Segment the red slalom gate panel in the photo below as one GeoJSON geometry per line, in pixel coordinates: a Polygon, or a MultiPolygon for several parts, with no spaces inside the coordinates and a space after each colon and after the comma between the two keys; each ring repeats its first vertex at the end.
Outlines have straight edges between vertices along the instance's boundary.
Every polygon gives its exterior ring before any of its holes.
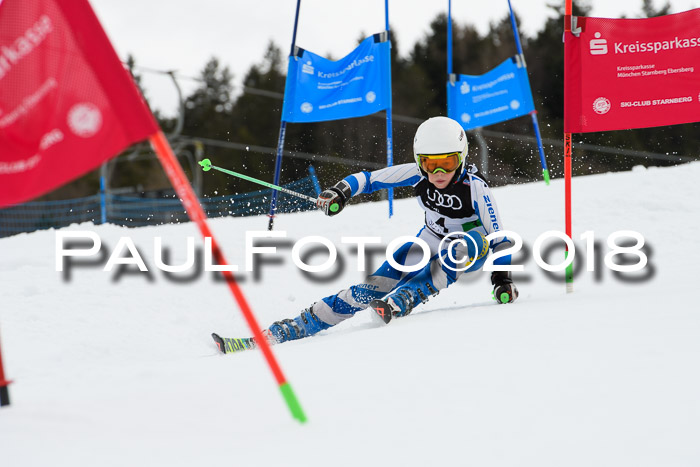
{"type": "Polygon", "coordinates": [[[571,31],[565,32],[565,132],[578,133],[650,127],[687,123],[700,121],[700,8],[681,13],[646,19],[616,19],[585,17],[576,17],[571,31]]]}
{"type": "Polygon", "coordinates": [[[133,143],[144,140],[159,129],[129,74],[120,61],[92,10],[86,0],[5,0],[0,3],[0,207],[27,201],[58,187],[95,168],[133,143]]]}

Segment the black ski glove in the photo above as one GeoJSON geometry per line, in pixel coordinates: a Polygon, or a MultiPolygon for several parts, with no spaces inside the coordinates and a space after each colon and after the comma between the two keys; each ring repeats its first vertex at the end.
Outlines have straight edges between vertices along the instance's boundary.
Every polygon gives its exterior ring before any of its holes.
{"type": "Polygon", "coordinates": [[[510,273],[506,271],[497,271],[492,273],[491,278],[492,285],[494,286],[493,295],[496,301],[501,304],[511,303],[517,299],[518,295],[518,291],[510,276],[510,273]]]}
{"type": "Polygon", "coordinates": [[[317,199],[316,203],[317,207],[323,211],[326,215],[331,216],[337,215],[343,208],[352,195],[350,185],[344,180],[342,180],[335,185],[323,191],[317,199]]]}

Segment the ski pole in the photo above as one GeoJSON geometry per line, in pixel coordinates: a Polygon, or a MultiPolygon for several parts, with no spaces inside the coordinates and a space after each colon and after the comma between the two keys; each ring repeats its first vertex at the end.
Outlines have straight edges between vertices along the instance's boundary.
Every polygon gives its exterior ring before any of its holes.
{"type": "MultiPolygon", "coordinates": [[[[227,174],[276,190],[285,193],[301,198],[316,204],[317,199],[304,194],[299,193],[292,190],[269,183],[249,176],[222,168],[211,164],[210,159],[204,159],[199,162],[205,172],[214,169],[227,174]]],[[[330,207],[331,212],[337,212],[340,208],[339,203],[333,203],[330,207]]]]}

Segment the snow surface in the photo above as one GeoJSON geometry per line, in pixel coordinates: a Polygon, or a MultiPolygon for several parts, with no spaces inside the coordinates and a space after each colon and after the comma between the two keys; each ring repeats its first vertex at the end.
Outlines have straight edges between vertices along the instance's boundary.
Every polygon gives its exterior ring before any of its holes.
{"type": "MultiPolygon", "coordinates": [[[[178,284],[155,268],[153,238],[160,235],[173,251],[172,263],[184,262],[186,236],[200,237],[192,224],[131,229],[84,224],[67,229],[97,232],[110,255],[122,235],[132,237],[151,272],[116,275],[97,265],[73,268],[69,280],[55,270],[55,230],[0,239],[0,319],[6,375],[11,379],[12,406],[0,409],[0,466],[151,466],[238,465],[263,466],[451,465],[470,466],[700,466],[700,316],[698,303],[697,246],[700,163],[671,168],[636,169],[632,172],[581,177],[574,179],[574,236],[591,229],[601,244],[596,272],[582,272],[576,277],[575,292],[567,295],[563,281],[547,278],[530,257],[516,280],[522,296],[511,306],[495,305],[486,272],[470,274],[408,317],[379,327],[366,311],[320,335],[272,348],[310,420],[304,426],[292,418],[259,351],[220,356],[209,336],[213,330],[230,337],[250,334],[225,284],[204,273],[178,284]],[[621,280],[602,264],[607,235],[619,230],[638,230],[650,248],[650,262],[637,283],[621,280]]],[[[264,264],[258,281],[247,276],[241,285],[262,325],[297,314],[304,306],[363,278],[349,245],[340,244],[340,236],[381,236],[384,244],[400,235],[414,235],[422,225],[422,214],[414,199],[396,202],[394,219],[387,221],[387,203],[354,204],[333,219],[314,212],[278,216],[275,228],[287,231],[290,243],[308,235],[322,235],[335,242],[347,265],[342,273],[327,283],[310,282],[291,262],[291,248],[279,249],[279,264],[264,264]]],[[[536,237],[548,230],[563,230],[563,180],[554,180],[548,188],[542,182],[494,189],[506,228],[520,233],[530,249],[536,237]]],[[[266,229],[266,217],[212,219],[211,225],[231,262],[244,266],[244,231],[266,229]]],[[[585,259],[584,243],[578,240],[580,261],[585,259]]],[[[558,249],[549,262],[562,259],[558,249]]]]}

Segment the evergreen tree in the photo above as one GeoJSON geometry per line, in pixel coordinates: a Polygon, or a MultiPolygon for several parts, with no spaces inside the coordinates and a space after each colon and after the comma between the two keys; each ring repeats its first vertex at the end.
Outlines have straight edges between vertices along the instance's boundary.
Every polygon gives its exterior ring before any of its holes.
{"type": "Polygon", "coordinates": [[[653,0],[642,0],[642,12],[645,17],[655,17],[659,16],[668,15],[670,12],[671,7],[668,1],[660,8],[656,9],[653,4],[653,0]]]}
{"type": "MultiPolygon", "coordinates": [[[[233,97],[233,76],[227,67],[222,67],[216,57],[212,57],[205,65],[200,75],[199,85],[185,100],[185,110],[182,134],[194,138],[206,138],[218,140],[226,140],[230,139],[232,116],[232,111],[235,101],[233,97]]],[[[229,190],[229,181],[226,175],[218,172],[212,173],[204,178],[204,194],[212,196],[227,194],[229,190]]],[[[225,162],[230,150],[213,146],[206,146],[206,155],[213,160],[215,164],[226,166],[225,162]]]]}
{"type": "Polygon", "coordinates": [[[234,103],[232,96],[233,87],[232,82],[233,77],[227,66],[221,69],[218,58],[213,57],[206,64],[201,74],[201,84],[185,101],[185,119],[183,133],[190,135],[195,134],[202,137],[225,139],[230,129],[232,110],[234,103]]]}

